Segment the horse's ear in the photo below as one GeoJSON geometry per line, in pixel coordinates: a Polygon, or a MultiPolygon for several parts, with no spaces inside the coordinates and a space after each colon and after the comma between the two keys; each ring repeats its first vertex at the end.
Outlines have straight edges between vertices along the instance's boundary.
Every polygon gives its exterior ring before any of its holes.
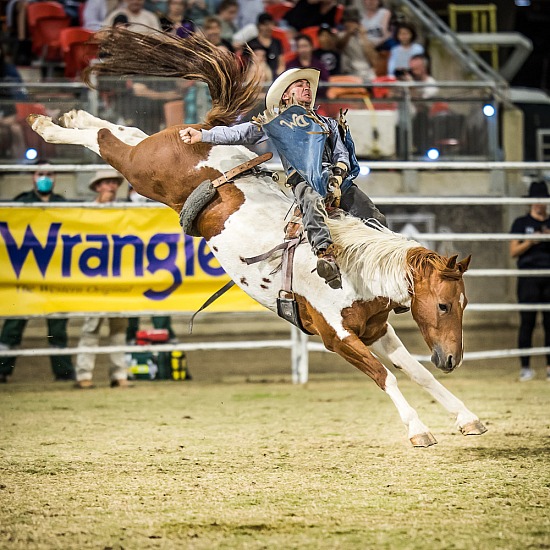
{"type": "Polygon", "coordinates": [[[448,258],[446,266],[446,268],[450,270],[454,270],[456,266],[456,261],[458,257],[458,254],[448,258]]]}
{"type": "Polygon", "coordinates": [[[458,268],[461,273],[465,273],[467,270],[469,266],[471,259],[471,255],[469,255],[469,256],[458,262],[457,265],[458,268]]]}

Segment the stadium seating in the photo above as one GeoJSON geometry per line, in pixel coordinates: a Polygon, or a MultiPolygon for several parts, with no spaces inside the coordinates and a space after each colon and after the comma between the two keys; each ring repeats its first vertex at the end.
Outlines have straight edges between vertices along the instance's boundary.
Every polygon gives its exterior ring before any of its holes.
{"type": "Polygon", "coordinates": [[[293,50],[292,49],[290,39],[286,31],[278,27],[274,27],[272,33],[272,37],[277,39],[281,41],[283,49],[283,54],[293,50]]]}
{"type": "Polygon", "coordinates": [[[279,22],[284,16],[294,5],[294,4],[290,2],[283,1],[275,4],[269,4],[265,5],[265,11],[271,15],[275,21],[275,22],[279,22]]]}
{"type": "Polygon", "coordinates": [[[47,1],[43,2],[35,2],[27,5],[27,18],[29,26],[29,30],[33,45],[33,53],[38,56],[42,62],[47,61],[61,61],[62,56],[59,39],[60,32],[65,28],[69,27],[70,23],[70,19],[65,13],[63,7],[60,3],[47,1]]]}
{"type": "Polygon", "coordinates": [[[81,27],[70,27],[62,30],[59,39],[65,64],[64,72],[66,77],[73,78],[79,75],[83,69],[87,67],[92,59],[97,58],[98,52],[98,44],[91,42],[95,33],[81,27]]]}

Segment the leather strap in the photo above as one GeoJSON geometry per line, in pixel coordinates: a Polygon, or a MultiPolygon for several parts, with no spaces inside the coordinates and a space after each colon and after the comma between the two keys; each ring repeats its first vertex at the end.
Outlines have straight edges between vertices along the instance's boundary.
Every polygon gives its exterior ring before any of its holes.
{"type": "Polygon", "coordinates": [[[230,280],[229,282],[225,284],[222,288],[217,291],[211,296],[207,300],[192,316],[190,320],[188,329],[190,334],[192,334],[194,320],[197,314],[207,307],[226,292],[235,285],[234,281],[230,280]]]}
{"type": "Polygon", "coordinates": [[[254,158],[244,163],[239,165],[225,173],[221,176],[214,180],[212,182],[213,187],[216,188],[222,185],[231,181],[235,177],[247,171],[264,162],[268,161],[272,158],[273,154],[269,152],[254,158]]]}

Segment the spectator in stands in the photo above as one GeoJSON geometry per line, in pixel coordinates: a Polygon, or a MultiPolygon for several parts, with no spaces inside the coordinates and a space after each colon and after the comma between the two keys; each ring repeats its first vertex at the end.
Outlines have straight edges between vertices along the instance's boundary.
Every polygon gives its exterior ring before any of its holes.
{"type": "Polygon", "coordinates": [[[122,14],[127,17],[129,23],[128,28],[135,32],[146,34],[153,32],[156,30],[161,30],[159,19],[155,14],[148,10],[144,9],[144,0],[127,0],[125,6],[115,10],[108,15],[103,24],[103,26],[113,26],[114,21],[117,16],[122,14]]]}
{"type": "Polygon", "coordinates": [[[237,0],[222,0],[218,7],[217,15],[221,21],[222,27],[221,37],[231,43],[233,42],[233,35],[237,32],[238,28],[236,24],[236,19],[238,14],[239,4],[237,0]]]}
{"type": "Polygon", "coordinates": [[[409,70],[407,74],[410,75],[411,80],[415,82],[426,84],[428,86],[411,89],[411,94],[413,98],[420,98],[424,100],[430,99],[438,95],[440,89],[435,85],[436,81],[430,73],[429,68],[429,61],[426,55],[420,54],[412,57],[409,61],[409,70]],[[428,84],[434,84],[429,86],[428,84]]]}
{"type": "MultiPolygon", "coordinates": [[[[18,195],[14,200],[23,203],[66,202],[65,198],[61,195],[54,193],[55,179],[55,174],[49,161],[44,159],[38,159],[36,163],[36,171],[32,174],[33,189],[18,195]]],[[[27,319],[7,319],[4,324],[0,336],[0,349],[12,349],[20,345],[25,327],[27,323],[27,319]]],[[[68,340],[67,333],[67,319],[53,319],[47,319],[48,335],[48,343],[51,347],[60,348],[66,348],[68,340]]],[[[74,371],[70,355],[50,356],[51,367],[56,380],[74,380],[74,371]]],[[[16,357],[0,357],[0,382],[6,383],[8,378],[13,372],[15,365],[16,357]]]]}
{"type": "MultiPolygon", "coordinates": [[[[20,101],[25,101],[26,95],[23,87],[0,87],[0,130],[5,129],[8,135],[9,141],[9,148],[12,157],[19,160],[24,158],[26,148],[22,126],[17,119],[15,102],[20,101]]],[[[3,46],[0,43],[0,83],[7,84],[23,83],[23,80],[16,67],[6,58],[3,46]]]]}
{"type": "Polygon", "coordinates": [[[255,51],[263,48],[265,52],[265,60],[271,71],[271,77],[269,81],[271,81],[284,71],[285,65],[284,66],[283,47],[279,39],[272,37],[272,32],[275,25],[273,18],[269,13],[263,13],[259,15],[257,22],[258,36],[248,42],[248,46],[255,51]]]}
{"type": "Polygon", "coordinates": [[[373,67],[378,63],[379,56],[373,44],[368,38],[366,30],[361,25],[361,19],[358,9],[349,7],[345,9],[342,19],[343,30],[338,34],[337,46],[341,54],[341,65],[343,74],[354,75],[360,76],[364,81],[371,81],[376,75],[373,67]]]}
{"type": "Polygon", "coordinates": [[[337,3],[336,0],[298,0],[295,6],[286,13],[283,19],[289,26],[298,32],[307,27],[314,26],[319,26],[323,24],[328,24],[331,28],[336,26],[337,3]]]}
{"type": "MultiPolygon", "coordinates": [[[[96,203],[109,203],[115,201],[118,189],[123,181],[123,177],[114,170],[99,170],[90,181],[89,188],[97,194],[96,203]]],[[[79,353],[76,358],[76,380],[75,387],[79,389],[88,389],[93,388],[92,378],[95,365],[95,354],[85,353],[79,353]]],[[[111,387],[128,387],[127,368],[123,352],[110,353],[110,366],[109,373],[111,381],[111,387]]],[[[99,331],[104,319],[96,317],[89,317],[84,320],[82,331],[78,346],[96,347],[99,342],[99,331]]],[[[110,338],[110,344],[114,346],[126,344],[127,318],[108,318],[110,338]]]]}
{"type": "Polygon", "coordinates": [[[168,0],[167,8],[167,12],[160,17],[160,23],[162,30],[168,33],[182,37],[188,36],[191,33],[195,32],[196,29],[193,21],[186,17],[187,5],[187,0],[168,0]]]}
{"type": "Polygon", "coordinates": [[[390,56],[388,60],[388,66],[387,71],[389,75],[395,76],[397,70],[409,70],[409,60],[416,55],[420,55],[424,54],[424,47],[416,41],[417,37],[416,28],[410,23],[404,22],[397,25],[396,38],[399,44],[393,47],[390,51],[390,56]]]}
{"type": "Polygon", "coordinates": [[[275,22],[272,16],[268,13],[262,12],[257,17],[254,23],[249,23],[241,27],[233,36],[233,45],[236,50],[238,50],[243,47],[247,42],[249,45],[252,40],[258,37],[260,31],[259,29],[260,25],[270,28],[264,28],[263,31],[264,38],[269,30],[270,37],[275,26],[275,22]]]}
{"type": "Polygon", "coordinates": [[[98,31],[104,24],[104,22],[113,11],[117,10],[123,6],[122,0],[86,0],[85,6],[83,12],[83,27],[89,30],[98,31]]]}
{"type": "MultiPolygon", "coordinates": [[[[320,70],[320,82],[327,82],[329,78],[329,73],[319,59],[313,55],[313,41],[309,36],[301,34],[297,34],[295,38],[297,57],[286,64],[286,70],[291,69],[314,68],[320,70]]],[[[318,92],[325,91],[322,87],[318,92]]]]}
{"type": "Polygon", "coordinates": [[[197,27],[203,26],[205,20],[215,12],[209,8],[205,0],[188,0],[186,12],[188,19],[194,22],[197,27]]]}
{"type": "Polygon", "coordinates": [[[391,11],[384,7],[382,0],[364,0],[364,5],[363,16],[361,20],[361,24],[366,31],[368,38],[373,45],[380,51],[390,50],[394,46],[398,44],[392,33],[391,24],[391,11]]]}
{"type": "MultiPolygon", "coordinates": [[[[510,245],[510,254],[512,258],[517,258],[517,269],[550,269],[550,241],[524,240],[511,240],[510,245]]],[[[550,277],[541,276],[539,277],[518,277],[517,286],[517,296],[519,304],[550,304],[550,277]]],[[[550,220],[546,204],[535,202],[531,204],[528,215],[516,219],[512,224],[511,233],[516,234],[550,234],[550,220]]],[[[532,337],[536,323],[537,311],[521,311],[518,343],[519,348],[532,348],[532,337]]],[[[550,198],[547,186],[545,181],[533,181],[530,186],[527,196],[533,198],[550,198]]],[[[530,356],[522,356],[520,360],[521,366],[519,381],[531,381],[536,375],[530,365],[530,356]]],[[[544,341],[544,347],[550,347],[550,311],[543,311],[544,341]]],[[[546,377],[550,382],[550,353],[546,358],[546,377]]]]}
{"type": "Polygon", "coordinates": [[[213,44],[228,51],[233,52],[234,50],[232,44],[228,41],[222,38],[222,24],[220,19],[216,16],[210,16],[205,19],[203,28],[203,32],[207,39],[213,44]]]}
{"type": "Polygon", "coordinates": [[[313,55],[320,60],[321,63],[331,76],[341,74],[341,55],[337,48],[337,35],[330,26],[324,24],[320,26],[318,34],[319,48],[313,51],[313,55]]]}
{"type": "MultiPolygon", "coordinates": [[[[429,85],[431,86],[410,88],[410,95],[412,102],[410,109],[410,114],[412,118],[412,143],[414,151],[418,154],[425,154],[431,145],[431,116],[430,114],[433,103],[429,100],[437,95],[439,91],[438,87],[434,85],[429,85]]],[[[429,73],[429,61],[425,55],[415,55],[409,61],[409,70],[397,69],[395,75],[397,80],[405,82],[417,82],[425,84],[436,84],[435,80],[429,73]]]]}
{"type": "MultiPolygon", "coordinates": [[[[273,79],[273,73],[271,68],[267,62],[266,51],[263,47],[258,45],[252,51],[251,57],[249,61],[248,70],[251,74],[255,71],[255,67],[259,65],[262,75],[261,82],[265,84],[268,83],[272,83],[273,79]]],[[[261,95],[265,98],[265,93],[261,95]]],[[[261,104],[263,105],[263,101],[261,104]]]]}
{"type": "Polygon", "coordinates": [[[277,4],[282,0],[239,0],[239,13],[237,19],[237,25],[240,30],[250,25],[255,25],[260,14],[267,11],[266,7],[273,4],[277,4]]]}
{"type": "Polygon", "coordinates": [[[31,38],[28,34],[28,29],[26,13],[28,0],[9,0],[5,8],[7,33],[16,43],[15,49],[13,53],[15,64],[21,66],[27,66],[31,64],[32,58],[32,42],[31,38]]]}

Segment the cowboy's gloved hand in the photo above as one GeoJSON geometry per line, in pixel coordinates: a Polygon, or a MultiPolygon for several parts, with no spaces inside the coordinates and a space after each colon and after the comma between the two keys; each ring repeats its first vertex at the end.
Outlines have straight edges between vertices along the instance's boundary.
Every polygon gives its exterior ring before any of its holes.
{"type": "Polygon", "coordinates": [[[332,205],[337,207],[339,206],[341,195],[341,191],[340,187],[347,174],[347,166],[342,163],[338,163],[330,167],[330,173],[328,181],[328,188],[333,197],[332,205]]]}
{"type": "Polygon", "coordinates": [[[329,181],[328,179],[329,186],[336,187],[340,187],[347,174],[348,169],[344,163],[339,162],[335,165],[332,165],[329,170],[330,170],[329,181]]]}

